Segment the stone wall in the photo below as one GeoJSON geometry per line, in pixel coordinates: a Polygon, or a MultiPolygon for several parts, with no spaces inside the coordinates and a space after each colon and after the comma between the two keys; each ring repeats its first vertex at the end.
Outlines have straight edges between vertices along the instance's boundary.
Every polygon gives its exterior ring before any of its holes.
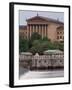
{"type": "Polygon", "coordinates": [[[64,65],[64,55],[62,54],[54,54],[50,55],[51,54],[47,55],[42,55],[36,56],[32,55],[28,56],[29,55],[25,56],[27,55],[21,55],[19,56],[20,64],[21,65],[25,67],[32,68],[30,69],[39,68],[61,68],[62,67],[63,69],[64,65]]]}

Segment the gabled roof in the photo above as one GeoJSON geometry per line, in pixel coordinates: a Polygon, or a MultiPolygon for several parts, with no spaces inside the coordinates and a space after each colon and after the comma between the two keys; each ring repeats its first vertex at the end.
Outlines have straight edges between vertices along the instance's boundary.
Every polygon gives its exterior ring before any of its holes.
{"type": "Polygon", "coordinates": [[[37,15],[38,16],[35,16],[26,20],[28,21],[26,22],[38,19],[39,21],[39,19],[42,20],[49,22],[51,22],[59,24],[64,24],[64,23],[58,20],[54,19],[41,16],[37,15]]]}
{"type": "Polygon", "coordinates": [[[19,31],[21,29],[22,30],[26,30],[27,28],[27,26],[25,25],[20,25],[19,27],[19,31]]]}

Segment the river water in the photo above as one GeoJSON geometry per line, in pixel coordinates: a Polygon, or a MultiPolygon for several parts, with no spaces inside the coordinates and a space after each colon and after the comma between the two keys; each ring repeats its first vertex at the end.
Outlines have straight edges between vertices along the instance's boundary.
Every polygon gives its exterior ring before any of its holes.
{"type": "Polygon", "coordinates": [[[32,71],[22,68],[20,68],[19,72],[19,76],[20,80],[26,79],[39,78],[53,78],[60,77],[64,77],[64,70],[50,70],[52,71],[48,70],[43,71],[45,70],[43,70],[39,71],[41,70],[37,71],[34,71],[36,70],[32,71]]]}

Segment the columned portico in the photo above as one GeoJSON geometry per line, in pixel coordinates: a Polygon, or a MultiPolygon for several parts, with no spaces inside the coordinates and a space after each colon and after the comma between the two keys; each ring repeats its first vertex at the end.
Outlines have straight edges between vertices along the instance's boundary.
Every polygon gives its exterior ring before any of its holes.
{"type": "Polygon", "coordinates": [[[23,26],[20,27],[22,27],[20,31],[21,35],[25,38],[29,39],[34,31],[35,32],[36,32],[41,35],[42,39],[44,37],[46,37],[52,41],[52,42],[56,41],[60,42],[58,41],[64,41],[64,23],[57,20],[52,19],[45,17],[41,16],[43,17],[39,16],[35,16],[35,17],[28,19],[27,20],[27,25],[23,26]]]}
{"type": "Polygon", "coordinates": [[[47,37],[47,25],[45,24],[30,24],[28,25],[27,26],[27,37],[31,37],[32,33],[35,32],[39,33],[42,37],[43,39],[43,37],[47,37]]]}

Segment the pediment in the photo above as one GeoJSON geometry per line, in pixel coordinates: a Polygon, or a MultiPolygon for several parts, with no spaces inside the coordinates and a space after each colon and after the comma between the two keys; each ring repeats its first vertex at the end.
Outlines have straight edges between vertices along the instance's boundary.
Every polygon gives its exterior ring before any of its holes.
{"type": "Polygon", "coordinates": [[[57,20],[45,17],[41,16],[37,16],[27,19],[27,22],[50,22],[58,24],[62,24],[63,26],[64,23],[57,20]]]}
{"type": "Polygon", "coordinates": [[[47,20],[43,18],[36,16],[38,17],[31,18],[26,21],[29,21],[32,22],[30,21],[35,22],[47,22],[47,20]]]}

